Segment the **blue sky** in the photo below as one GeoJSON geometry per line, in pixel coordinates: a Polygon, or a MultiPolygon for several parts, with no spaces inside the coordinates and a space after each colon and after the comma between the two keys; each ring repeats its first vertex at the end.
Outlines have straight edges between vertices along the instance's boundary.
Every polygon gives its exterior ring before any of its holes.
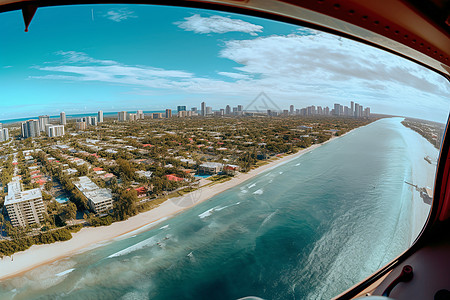
{"type": "Polygon", "coordinates": [[[0,50],[0,120],[48,114],[52,115],[64,111],[69,114],[103,111],[134,110],[159,110],[184,105],[198,108],[203,100],[214,109],[223,108],[226,104],[247,106],[260,92],[265,92],[281,109],[293,104],[298,108],[310,105],[331,106],[335,103],[348,104],[351,100],[372,108],[372,112],[404,115],[445,122],[449,112],[450,84],[437,74],[399,57],[352,41],[300,27],[252,17],[211,11],[157,6],[131,5],[82,5],[67,7],[40,8],[30,26],[30,31],[25,34],[21,11],[0,14],[1,41],[0,50]]]}

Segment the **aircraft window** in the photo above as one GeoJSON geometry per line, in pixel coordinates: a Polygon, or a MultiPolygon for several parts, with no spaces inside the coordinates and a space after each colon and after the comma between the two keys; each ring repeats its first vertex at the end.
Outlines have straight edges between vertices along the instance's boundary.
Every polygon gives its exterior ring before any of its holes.
{"type": "Polygon", "coordinates": [[[144,5],[81,5],[38,9],[27,33],[23,32],[21,11],[1,13],[2,45],[0,52],[1,109],[0,156],[1,177],[0,298],[29,298],[198,299],[236,299],[251,296],[267,299],[325,299],[336,295],[372,274],[411,246],[425,224],[432,202],[436,166],[449,109],[449,84],[443,77],[417,64],[378,49],[320,31],[250,16],[207,10],[144,5]]]}

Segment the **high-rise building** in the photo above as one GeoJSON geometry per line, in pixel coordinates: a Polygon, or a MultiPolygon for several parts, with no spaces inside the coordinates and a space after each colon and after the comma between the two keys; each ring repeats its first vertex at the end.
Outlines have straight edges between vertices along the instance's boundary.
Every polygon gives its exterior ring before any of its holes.
{"type": "Polygon", "coordinates": [[[172,116],[172,110],[170,109],[166,109],[165,113],[165,117],[167,118],[171,118],[172,116]]]}
{"type": "Polygon", "coordinates": [[[66,116],[65,112],[61,112],[60,115],[60,123],[61,125],[65,125],[67,124],[66,120],[66,116]]]}
{"type": "Polygon", "coordinates": [[[206,104],[207,103],[203,102],[201,104],[201,116],[206,116],[206,104]]]}
{"type": "Polygon", "coordinates": [[[163,113],[152,113],[152,118],[155,119],[162,119],[163,117],[163,113]]]}
{"type": "Polygon", "coordinates": [[[237,111],[239,112],[243,111],[243,106],[242,105],[238,105],[237,107],[237,111]]]}
{"type": "Polygon", "coordinates": [[[76,124],[76,129],[79,130],[86,130],[87,126],[86,122],[81,121],[77,121],[76,124]]]}
{"type": "Polygon", "coordinates": [[[103,122],[103,111],[99,110],[101,111],[98,111],[98,122],[101,123],[103,122]]]}
{"type": "Polygon", "coordinates": [[[21,134],[23,138],[36,137],[40,136],[40,130],[39,121],[34,119],[21,123],[21,134]]]}
{"type": "Polygon", "coordinates": [[[184,111],[186,111],[186,106],[177,106],[177,112],[184,111]]]}
{"type": "Polygon", "coordinates": [[[143,110],[137,110],[136,115],[137,120],[144,120],[144,115],[143,110]]]}
{"type": "Polygon", "coordinates": [[[220,116],[224,116],[225,112],[225,110],[224,109],[220,109],[220,116]]]}
{"type": "Polygon", "coordinates": [[[56,137],[63,136],[64,134],[64,125],[57,125],[47,124],[46,127],[46,132],[48,137],[56,137]]]}
{"type": "Polygon", "coordinates": [[[354,116],[355,114],[354,102],[352,101],[351,100],[350,115],[350,116],[354,116]]]}
{"type": "Polygon", "coordinates": [[[339,116],[341,111],[341,105],[336,103],[334,105],[334,115],[335,115],[339,116]]]}
{"type": "Polygon", "coordinates": [[[49,124],[50,124],[50,119],[48,115],[41,115],[43,116],[39,116],[39,127],[40,131],[45,131],[46,126],[44,125],[49,124]]]}
{"type": "Polygon", "coordinates": [[[0,132],[0,141],[5,141],[9,140],[9,132],[8,128],[2,128],[0,132]]]}
{"type": "Polygon", "coordinates": [[[290,114],[293,115],[294,115],[294,105],[290,105],[290,114]]]}
{"type": "Polygon", "coordinates": [[[198,112],[197,107],[192,107],[191,110],[192,112],[197,113],[198,112]]]}
{"type": "Polygon", "coordinates": [[[206,108],[206,115],[212,115],[213,114],[212,111],[212,107],[208,106],[206,108]]]}
{"type": "Polygon", "coordinates": [[[360,113],[360,105],[357,103],[355,103],[355,107],[354,116],[355,117],[359,118],[361,116],[360,113]]]}
{"type": "Polygon", "coordinates": [[[126,121],[127,119],[127,112],[125,111],[120,111],[122,112],[118,112],[118,121],[126,121]]]}
{"type": "Polygon", "coordinates": [[[8,183],[8,194],[5,198],[4,205],[13,226],[28,226],[34,224],[40,224],[40,221],[43,220],[43,216],[45,209],[42,199],[41,189],[37,188],[25,191],[22,191],[22,186],[18,179],[8,183]]]}
{"type": "Polygon", "coordinates": [[[230,105],[227,105],[225,109],[225,113],[226,115],[230,115],[231,113],[231,109],[230,105]]]}
{"type": "Polygon", "coordinates": [[[370,108],[368,107],[366,107],[364,111],[364,116],[366,117],[370,117],[370,108]]]}
{"type": "Polygon", "coordinates": [[[321,106],[318,106],[317,109],[317,114],[319,115],[323,115],[323,110],[321,106]]]}
{"type": "Polygon", "coordinates": [[[129,115],[128,113],[128,120],[131,121],[137,121],[138,119],[138,115],[134,113],[130,113],[129,115]]]}

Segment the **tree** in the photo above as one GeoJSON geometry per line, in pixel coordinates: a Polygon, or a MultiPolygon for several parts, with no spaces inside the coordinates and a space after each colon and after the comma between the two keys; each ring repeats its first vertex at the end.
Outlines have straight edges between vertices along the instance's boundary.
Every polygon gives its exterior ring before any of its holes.
{"type": "Polygon", "coordinates": [[[50,191],[53,186],[53,183],[51,181],[47,181],[49,182],[46,182],[44,186],[45,190],[50,191]]]}
{"type": "Polygon", "coordinates": [[[136,204],[137,200],[138,200],[136,191],[134,189],[128,190],[130,191],[125,190],[121,192],[118,200],[115,204],[115,208],[114,209],[116,217],[119,220],[125,220],[132,216],[133,216],[138,212],[136,204]]]}

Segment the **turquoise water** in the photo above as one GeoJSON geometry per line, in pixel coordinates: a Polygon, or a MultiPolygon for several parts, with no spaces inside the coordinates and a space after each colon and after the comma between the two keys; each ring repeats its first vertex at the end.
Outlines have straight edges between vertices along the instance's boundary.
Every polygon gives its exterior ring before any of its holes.
{"type": "Polygon", "coordinates": [[[60,196],[62,197],[56,197],[55,200],[59,203],[64,204],[62,203],[67,203],[69,201],[68,197],[64,196],[60,196]]]}
{"type": "Polygon", "coordinates": [[[31,271],[23,276],[4,281],[0,285],[0,298],[31,299],[237,299],[248,296],[255,296],[267,299],[327,299],[341,292],[366,277],[411,245],[411,206],[412,191],[403,181],[411,180],[413,160],[425,155],[421,151],[412,151],[427,142],[417,134],[401,125],[399,118],[381,120],[353,131],[279,167],[267,171],[258,176],[142,233],[117,240],[80,254],[31,271]]]}

